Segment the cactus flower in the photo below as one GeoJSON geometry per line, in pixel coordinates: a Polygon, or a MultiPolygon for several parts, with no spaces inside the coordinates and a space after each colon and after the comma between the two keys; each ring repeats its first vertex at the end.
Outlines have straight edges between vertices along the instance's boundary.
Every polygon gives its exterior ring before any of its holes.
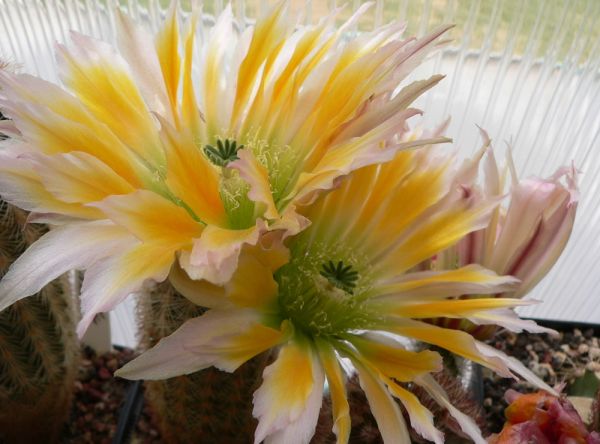
{"type": "Polygon", "coordinates": [[[410,117],[420,112],[409,107],[415,98],[439,81],[441,76],[410,84],[392,97],[397,86],[426,55],[446,28],[420,39],[399,39],[403,27],[396,23],[351,38],[345,30],[355,22],[368,4],[339,29],[334,27],[335,13],[313,26],[297,26],[288,18],[282,1],[254,25],[241,33],[228,6],[204,39],[197,38],[198,12],[194,12],[181,32],[175,2],[155,40],[125,16],[117,12],[118,50],[103,42],[73,32],[71,46],[57,45],[59,72],[65,89],[31,76],[0,72],[0,111],[12,120],[3,122],[0,130],[11,138],[0,143],[0,196],[31,213],[30,221],[47,223],[54,228],[20,257],[0,283],[0,309],[38,291],[45,284],[70,269],[86,269],[80,304],[84,315],[78,330],[81,335],[97,313],[110,309],[148,281],[164,281],[176,261],[191,278],[223,285],[231,278],[243,248],[257,245],[266,233],[278,232],[281,238],[301,231],[309,223],[296,209],[313,201],[320,191],[331,189],[339,178],[358,168],[390,160],[398,151],[429,142],[420,140],[401,141],[410,117]]]}
{"type": "Polygon", "coordinates": [[[411,442],[402,413],[393,398],[397,398],[407,410],[412,427],[425,438],[439,444],[444,436],[434,425],[433,416],[402,383],[412,382],[424,388],[436,402],[448,409],[468,436],[478,443],[485,442],[473,420],[455,408],[430,373],[441,370],[442,359],[436,351],[411,352],[401,338],[411,338],[446,349],[481,364],[505,376],[521,375],[549,392],[554,391],[514,359],[478,341],[466,333],[430,325],[421,320],[437,316],[485,318],[486,312],[527,303],[519,299],[487,297],[469,300],[446,299],[461,294],[495,294],[513,290],[518,283],[514,277],[501,276],[476,264],[453,270],[413,271],[418,263],[453,244],[467,234],[485,227],[498,201],[473,199],[454,179],[453,156],[442,155],[436,146],[399,154],[390,162],[357,170],[339,183],[339,187],[302,210],[311,226],[286,241],[290,257],[277,263],[271,255],[244,255],[229,284],[211,289],[194,281],[179,287],[190,293],[196,292],[205,305],[212,308],[203,315],[185,322],[182,327],[118,371],[117,376],[133,379],[161,379],[194,372],[212,366],[231,372],[257,354],[273,349],[277,359],[264,370],[262,386],[254,394],[254,415],[258,420],[254,442],[308,443],[313,435],[322,403],[324,380],[328,383],[333,409],[334,430],[340,443],[348,442],[351,427],[342,360],[349,361],[357,373],[385,442],[411,442]],[[213,298],[219,305],[211,305],[211,296],[222,290],[223,297],[213,298]]]}
{"type": "MultiPolygon", "coordinates": [[[[468,234],[456,245],[437,256],[430,264],[435,268],[461,267],[473,263],[479,264],[501,275],[512,275],[521,281],[514,289],[497,295],[501,297],[522,298],[548,273],[564,249],[572,231],[578,202],[577,173],[574,167],[559,168],[556,173],[546,179],[535,177],[518,180],[509,151],[508,156],[508,169],[511,179],[510,188],[506,196],[507,204],[496,209],[485,228],[468,234]]],[[[503,178],[506,174],[500,171],[491,148],[489,139],[483,131],[484,145],[475,160],[468,161],[463,167],[463,184],[467,190],[482,199],[501,196],[503,192],[503,178]],[[485,178],[483,188],[473,184],[479,159],[483,155],[485,178]]],[[[488,319],[473,320],[478,324],[515,325],[515,321],[528,331],[552,333],[551,331],[520,320],[511,310],[500,310],[489,314],[488,319]]],[[[449,320],[435,319],[438,324],[469,329],[480,337],[489,336],[496,328],[449,320]]]]}

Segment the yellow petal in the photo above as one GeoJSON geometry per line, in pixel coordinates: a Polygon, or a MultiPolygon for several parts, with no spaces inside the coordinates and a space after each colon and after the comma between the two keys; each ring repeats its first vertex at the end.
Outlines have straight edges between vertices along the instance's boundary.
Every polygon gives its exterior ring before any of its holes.
{"type": "Polygon", "coordinates": [[[463,190],[455,189],[448,196],[415,219],[411,227],[404,232],[401,237],[390,244],[377,258],[377,264],[374,271],[384,275],[397,274],[414,266],[457,242],[467,234],[483,227],[487,224],[489,216],[495,207],[499,204],[498,200],[479,202],[470,197],[463,195],[463,190]]]}
{"type": "Polygon", "coordinates": [[[265,369],[263,375],[263,383],[254,395],[254,405],[253,414],[259,421],[255,434],[255,443],[260,443],[267,437],[271,436],[274,442],[290,442],[291,437],[284,438],[291,429],[298,434],[294,438],[300,442],[308,442],[313,435],[322,401],[322,395],[324,378],[323,373],[317,358],[309,346],[291,342],[282,347],[275,362],[265,369]],[[276,439],[277,434],[281,434],[280,439],[276,439]]]}
{"type": "Polygon", "coordinates": [[[59,46],[58,52],[61,77],[63,81],[76,95],[90,113],[99,121],[106,125],[123,143],[153,164],[160,165],[164,163],[164,156],[159,143],[157,130],[138,88],[130,74],[123,59],[107,44],[79,34],[72,33],[72,40],[75,45],[71,52],[59,46]]]}
{"type": "Polygon", "coordinates": [[[239,68],[237,79],[237,87],[230,127],[235,128],[242,113],[245,109],[259,72],[264,63],[278,46],[286,34],[287,27],[283,15],[283,9],[286,2],[279,2],[270,12],[269,14],[258,22],[254,30],[250,44],[246,54],[239,68]]]}
{"type": "Polygon", "coordinates": [[[14,75],[0,71],[0,87],[11,101],[7,108],[12,118],[29,143],[39,152],[49,155],[74,151],[83,151],[98,158],[134,186],[139,185],[143,167],[136,159],[132,151],[101,122],[96,119],[78,100],[57,86],[45,81],[24,74],[14,75]]]}
{"type": "Polygon", "coordinates": [[[194,8],[187,31],[184,46],[183,80],[182,91],[182,105],[181,103],[183,128],[188,128],[196,140],[201,136],[201,114],[198,108],[194,87],[194,83],[192,79],[192,68],[194,53],[194,44],[199,11],[194,8]]]}
{"type": "Polygon", "coordinates": [[[169,275],[169,280],[175,289],[186,298],[198,306],[210,308],[227,308],[232,306],[231,302],[226,296],[225,291],[223,287],[214,285],[204,280],[193,280],[188,275],[178,264],[174,264],[169,275]]]}
{"type": "Polygon", "coordinates": [[[202,232],[202,226],[197,222],[181,207],[155,193],[145,190],[139,190],[129,194],[109,197],[100,202],[89,205],[101,209],[107,216],[117,224],[123,226],[135,236],[144,241],[163,241],[173,246],[174,251],[187,245],[191,246],[193,239],[199,236],[202,232]]]}
{"type": "Polygon", "coordinates": [[[407,273],[379,283],[369,294],[374,298],[384,301],[398,300],[400,302],[408,300],[414,301],[437,300],[469,294],[479,295],[499,293],[515,288],[520,281],[510,276],[499,276],[492,271],[475,264],[471,264],[455,270],[429,271],[407,273]]]}
{"type": "Polygon", "coordinates": [[[401,401],[409,415],[412,427],[423,437],[438,444],[444,443],[444,434],[434,427],[433,416],[431,411],[424,407],[416,396],[412,393],[406,390],[389,378],[383,379],[392,395],[401,401]]]}
{"type": "Polygon", "coordinates": [[[219,194],[219,175],[215,169],[201,152],[199,147],[195,144],[192,133],[185,131],[178,132],[166,121],[160,118],[161,126],[161,137],[165,151],[167,164],[167,173],[165,183],[172,193],[186,203],[201,220],[207,224],[224,225],[227,219],[224,207],[219,194]]]}
{"type": "Polygon", "coordinates": [[[337,437],[336,444],[347,444],[349,439],[351,430],[351,425],[350,410],[345,387],[345,382],[342,370],[332,347],[326,341],[318,341],[318,347],[320,360],[325,372],[326,376],[332,403],[332,409],[334,425],[333,430],[337,437]]]}
{"type": "Polygon", "coordinates": [[[433,318],[438,317],[459,318],[463,318],[493,309],[530,305],[532,301],[526,301],[518,299],[487,297],[489,298],[463,299],[458,299],[428,302],[422,303],[411,301],[402,302],[398,301],[386,305],[389,309],[391,314],[404,317],[413,318],[433,318]]]}
{"type": "Polygon", "coordinates": [[[367,365],[356,360],[352,360],[358,372],[361,387],[364,391],[384,441],[388,443],[407,443],[412,442],[402,414],[398,405],[392,398],[378,377],[377,373],[367,365]]]}
{"type": "Polygon", "coordinates": [[[187,374],[213,366],[225,371],[232,372],[249,359],[287,338],[285,326],[282,331],[271,329],[260,324],[260,315],[254,310],[222,310],[216,309],[208,311],[201,316],[188,320],[172,334],[160,340],[158,344],[119,370],[117,376],[133,379],[164,379],[183,374],[187,374]]]}
{"type": "Polygon", "coordinates": [[[237,267],[230,281],[225,284],[226,295],[236,306],[249,307],[266,307],[276,298],[278,290],[278,286],[273,277],[272,271],[249,253],[241,253],[237,267]]]}
{"type": "Polygon", "coordinates": [[[459,330],[455,330],[437,327],[432,325],[421,322],[408,319],[396,319],[394,323],[386,326],[386,330],[388,330],[399,335],[415,339],[441,347],[453,353],[471,360],[494,370],[498,373],[505,377],[511,377],[512,375],[507,366],[499,360],[495,359],[488,359],[477,347],[474,338],[468,334],[459,330]]]}
{"type": "Polygon", "coordinates": [[[104,312],[111,310],[133,292],[139,291],[147,280],[159,282],[165,281],[175,257],[175,249],[163,243],[154,242],[152,243],[139,243],[126,249],[124,253],[109,257],[93,265],[86,270],[81,292],[81,302],[82,318],[76,330],[81,338],[97,313],[104,312]]]}
{"type": "Polygon", "coordinates": [[[393,345],[384,343],[385,338],[381,337],[369,336],[362,337],[358,336],[354,336],[351,340],[363,358],[369,362],[383,373],[400,381],[407,382],[411,381],[419,375],[430,372],[436,372],[442,369],[442,362],[439,354],[431,351],[414,352],[402,349],[397,345],[393,345]]]}
{"type": "Polygon", "coordinates": [[[99,201],[111,195],[127,194],[133,192],[134,188],[105,164],[95,157],[83,152],[71,152],[64,154],[59,154],[52,156],[32,155],[36,170],[40,176],[42,182],[48,191],[63,202],[72,203],[87,203],[99,201]]]}
{"type": "Polygon", "coordinates": [[[168,12],[167,18],[157,36],[156,43],[156,49],[158,56],[164,82],[171,107],[171,112],[177,123],[179,114],[178,109],[178,91],[181,67],[181,62],[179,54],[179,30],[177,18],[177,2],[173,1],[168,12]]]}

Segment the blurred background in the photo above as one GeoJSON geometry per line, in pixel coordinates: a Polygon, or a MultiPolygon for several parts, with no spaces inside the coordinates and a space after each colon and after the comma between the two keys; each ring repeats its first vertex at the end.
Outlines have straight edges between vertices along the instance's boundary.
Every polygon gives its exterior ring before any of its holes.
{"type": "MultiPolygon", "coordinates": [[[[456,24],[449,34],[450,43],[421,66],[408,81],[441,72],[448,77],[416,104],[425,110],[424,126],[433,126],[451,116],[448,132],[465,157],[472,154],[480,145],[476,124],[486,129],[493,141],[498,158],[503,159],[507,144],[511,146],[520,177],[551,175],[559,166],[573,162],[582,173],[580,177],[581,200],[574,232],[565,252],[555,267],[529,296],[545,303],[519,310],[521,315],[540,319],[600,323],[600,221],[600,71],[600,0],[378,0],[350,32],[363,32],[393,20],[407,21],[406,35],[421,35],[443,23],[456,24]]],[[[166,0],[0,0],[0,57],[13,63],[20,70],[58,83],[53,51],[54,42],[67,42],[69,30],[76,30],[114,43],[114,8],[120,6],[141,23],[153,30],[157,28],[170,1],[166,0]]],[[[291,0],[291,10],[308,23],[318,20],[334,9],[346,5],[338,17],[341,23],[364,1],[291,0]]],[[[136,343],[135,300],[131,298],[109,315],[112,343],[133,347],[136,343]]],[[[232,6],[241,27],[250,25],[272,2],[257,0],[232,0],[232,6]]],[[[210,27],[227,2],[219,0],[205,0],[203,4],[203,27],[210,27]]],[[[181,14],[186,15],[191,7],[190,1],[180,0],[181,14]]]]}

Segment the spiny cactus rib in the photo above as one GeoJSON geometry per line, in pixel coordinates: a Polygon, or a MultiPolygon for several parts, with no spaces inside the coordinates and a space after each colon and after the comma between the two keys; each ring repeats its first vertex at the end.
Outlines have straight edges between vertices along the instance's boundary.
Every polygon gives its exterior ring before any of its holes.
{"type": "MultiPolygon", "coordinates": [[[[245,364],[232,374],[226,373],[212,368],[187,375],[160,381],[146,381],[145,386],[145,396],[155,415],[164,442],[169,443],[213,442],[242,444],[252,443],[256,422],[252,415],[252,395],[261,382],[262,371],[267,364],[268,355],[261,355],[245,364]]],[[[140,299],[138,313],[141,335],[141,344],[144,349],[150,347],[163,337],[173,332],[186,320],[202,314],[204,310],[193,304],[177,293],[169,283],[162,283],[148,295],[140,299]]]]}
{"type": "MultiPolygon", "coordinates": [[[[79,347],[75,332],[76,314],[71,295],[67,291],[66,281],[62,278],[47,285],[38,294],[15,303],[0,313],[0,443],[40,442],[54,442],[58,440],[62,425],[69,412],[79,353],[79,347]]],[[[4,275],[9,267],[25,249],[46,231],[43,227],[26,224],[27,214],[0,199],[0,276],[4,275]]]]}

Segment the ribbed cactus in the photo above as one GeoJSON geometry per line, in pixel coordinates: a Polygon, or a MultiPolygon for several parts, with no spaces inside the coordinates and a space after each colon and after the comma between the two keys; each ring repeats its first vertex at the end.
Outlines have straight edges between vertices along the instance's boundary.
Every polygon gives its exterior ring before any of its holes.
{"type": "MultiPolygon", "coordinates": [[[[237,444],[252,443],[256,422],[252,415],[252,395],[262,381],[261,376],[268,359],[268,355],[261,355],[246,363],[233,374],[226,373],[212,368],[187,375],[164,380],[146,382],[145,391],[146,400],[150,405],[155,416],[164,441],[169,444],[178,443],[228,443],[237,444]]],[[[142,348],[152,347],[159,339],[172,333],[185,321],[202,313],[203,309],[193,304],[177,293],[168,282],[159,285],[141,299],[138,310],[139,314],[142,348]]]]}
{"type": "MultiPolygon", "coordinates": [[[[63,424],[69,413],[79,353],[79,347],[75,332],[76,313],[67,283],[60,279],[48,285],[36,295],[19,301],[0,313],[0,443],[49,443],[58,441],[63,424]]],[[[26,213],[0,200],[0,276],[4,275],[12,262],[33,242],[44,232],[42,228],[26,224],[26,213]]]]}

